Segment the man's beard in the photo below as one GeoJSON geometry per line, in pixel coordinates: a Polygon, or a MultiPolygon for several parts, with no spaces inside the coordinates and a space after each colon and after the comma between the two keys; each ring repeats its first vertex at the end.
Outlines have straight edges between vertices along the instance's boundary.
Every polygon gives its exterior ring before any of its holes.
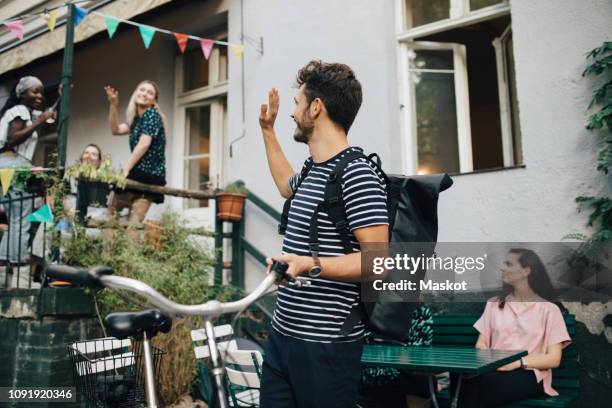
{"type": "Polygon", "coordinates": [[[296,128],[294,132],[294,140],[301,143],[308,144],[309,140],[311,139],[314,128],[314,121],[307,119],[300,123],[296,121],[296,128]]]}

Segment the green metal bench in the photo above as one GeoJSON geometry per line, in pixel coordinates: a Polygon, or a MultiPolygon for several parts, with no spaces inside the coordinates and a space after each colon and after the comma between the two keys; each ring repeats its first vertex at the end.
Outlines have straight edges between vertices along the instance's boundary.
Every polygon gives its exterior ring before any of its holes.
{"type": "MultiPolygon", "coordinates": [[[[579,386],[577,363],[577,354],[575,346],[572,344],[563,350],[563,355],[560,367],[553,369],[553,388],[559,392],[559,396],[524,400],[511,405],[512,408],[543,407],[550,407],[559,408],[568,407],[577,398],[579,386]]],[[[434,317],[434,335],[433,344],[440,346],[475,346],[479,333],[473,328],[473,324],[479,319],[480,315],[440,315],[434,317]]],[[[564,317],[568,332],[572,338],[575,333],[575,316],[567,314],[564,317]]],[[[446,389],[437,396],[440,401],[450,401],[449,389],[446,389]]]]}

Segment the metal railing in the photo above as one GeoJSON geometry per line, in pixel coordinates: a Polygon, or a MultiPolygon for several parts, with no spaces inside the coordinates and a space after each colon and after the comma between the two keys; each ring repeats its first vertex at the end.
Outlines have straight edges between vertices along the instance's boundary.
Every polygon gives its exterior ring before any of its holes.
{"type": "Polygon", "coordinates": [[[42,265],[49,254],[49,246],[46,223],[29,221],[29,216],[40,207],[46,204],[46,193],[42,192],[30,192],[18,189],[11,189],[0,200],[0,289],[10,289],[21,288],[30,289],[40,287],[42,265]]]}

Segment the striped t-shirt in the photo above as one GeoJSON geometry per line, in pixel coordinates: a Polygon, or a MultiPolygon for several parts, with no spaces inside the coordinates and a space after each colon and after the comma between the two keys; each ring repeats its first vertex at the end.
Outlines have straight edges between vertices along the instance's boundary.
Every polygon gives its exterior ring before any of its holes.
{"type": "MultiPolygon", "coordinates": [[[[359,301],[359,284],[355,282],[344,282],[320,278],[310,279],[306,273],[303,277],[309,280],[312,284],[299,287],[288,285],[279,288],[276,307],[272,323],[273,328],[283,334],[305,340],[319,342],[342,342],[359,340],[363,336],[364,328],[363,323],[359,323],[346,335],[340,335],[340,329],[350,311],[359,301]]],[[[359,251],[359,244],[351,231],[363,227],[388,224],[386,195],[384,180],[374,165],[364,158],[358,158],[347,164],[341,183],[353,251],[359,251]]],[[[283,243],[283,252],[306,256],[311,256],[308,245],[310,223],[317,205],[323,201],[325,187],[327,179],[337,163],[347,152],[358,149],[350,147],[325,162],[313,164],[310,170],[298,188],[289,210],[287,227],[283,243]]],[[[321,257],[339,256],[344,255],[341,237],[326,212],[318,212],[319,229],[318,236],[321,257]]],[[[295,193],[300,173],[295,173],[290,180],[290,187],[295,193]]],[[[304,167],[313,159],[307,158],[304,167]]]]}

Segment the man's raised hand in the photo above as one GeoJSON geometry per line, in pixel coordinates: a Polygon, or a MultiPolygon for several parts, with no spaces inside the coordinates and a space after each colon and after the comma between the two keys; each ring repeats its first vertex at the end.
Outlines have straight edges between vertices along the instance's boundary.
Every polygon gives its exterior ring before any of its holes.
{"type": "Polygon", "coordinates": [[[269,105],[262,104],[259,118],[259,122],[262,130],[272,130],[278,113],[279,105],[279,97],[277,88],[273,88],[268,92],[269,101],[269,105]]]}

